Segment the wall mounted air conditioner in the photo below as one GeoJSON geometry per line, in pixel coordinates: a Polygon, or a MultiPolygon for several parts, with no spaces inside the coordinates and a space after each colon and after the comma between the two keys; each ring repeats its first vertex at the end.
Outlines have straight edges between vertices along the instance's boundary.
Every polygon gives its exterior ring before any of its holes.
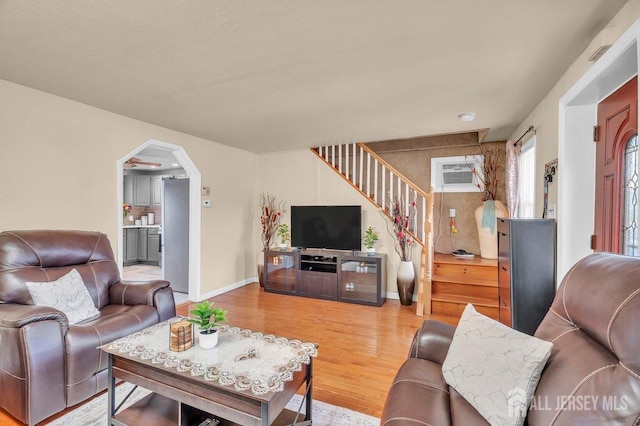
{"type": "MultiPolygon", "coordinates": [[[[474,175],[473,170],[477,166],[473,157],[457,156],[453,157],[435,157],[431,159],[431,185],[435,192],[479,192],[477,177],[474,175]]],[[[478,161],[483,161],[483,156],[477,156],[478,161]]]]}

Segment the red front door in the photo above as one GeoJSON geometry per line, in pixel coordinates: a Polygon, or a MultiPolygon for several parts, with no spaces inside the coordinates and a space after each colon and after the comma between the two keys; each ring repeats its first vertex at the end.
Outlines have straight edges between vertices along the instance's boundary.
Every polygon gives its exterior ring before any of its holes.
{"type": "Polygon", "coordinates": [[[623,197],[623,163],[626,144],[633,135],[637,134],[638,122],[637,101],[638,93],[636,76],[598,105],[597,120],[596,170],[595,195],[595,239],[594,250],[621,253],[621,216],[623,197]]]}

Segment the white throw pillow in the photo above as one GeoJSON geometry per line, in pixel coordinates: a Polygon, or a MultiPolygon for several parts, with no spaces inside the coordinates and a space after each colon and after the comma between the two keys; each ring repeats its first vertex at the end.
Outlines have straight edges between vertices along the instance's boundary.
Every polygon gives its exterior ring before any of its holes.
{"type": "Polygon", "coordinates": [[[80,275],[76,269],[73,269],[68,273],[53,282],[25,282],[28,290],[35,305],[43,305],[52,307],[61,311],[66,315],[70,324],[75,324],[99,314],[98,310],[95,306],[91,297],[80,275]]]}
{"type": "Polygon", "coordinates": [[[525,418],[543,369],[550,355],[553,344],[515,330],[477,312],[472,305],[468,304],[463,313],[454,334],[452,342],[442,367],[443,374],[446,382],[466,399],[491,425],[523,425],[525,418]]]}

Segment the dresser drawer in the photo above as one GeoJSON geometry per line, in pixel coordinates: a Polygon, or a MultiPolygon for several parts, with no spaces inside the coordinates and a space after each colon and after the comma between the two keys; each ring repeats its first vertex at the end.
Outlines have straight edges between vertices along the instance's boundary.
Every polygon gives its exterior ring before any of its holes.
{"type": "Polygon", "coordinates": [[[511,288],[511,276],[508,264],[500,262],[498,265],[498,286],[501,288],[511,288]]]}
{"type": "Polygon", "coordinates": [[[504,218],[497,218],[497,231],[507,235],[509,235],[509,223],[508,219],[504,218]]]}
{"type": "Polygon", "coordinates": [[[510,255],[510,240],[509,235],[498,230],[497,234],[498,240],[498,260],[501,262],[508,263],[510,255]]]}

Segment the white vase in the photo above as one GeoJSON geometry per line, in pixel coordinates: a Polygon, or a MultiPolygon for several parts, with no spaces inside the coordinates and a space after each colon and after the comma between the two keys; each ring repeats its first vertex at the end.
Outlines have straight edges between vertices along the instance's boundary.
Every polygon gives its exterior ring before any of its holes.
{"type": "Polygon", "coordinates": [[[408,306],[412,304],[412,301],[415,284],[415,270],[412,261],[401,261],[398,269],[397,278],[397,282],[399,298],[402,305],[408,306]]]}
{"type": "Polygon", "coordinates": [[[214,348],[218,342],[218,334],[217,330],[213,330],[215,331],[209,333],[201,331],[199,335],[199,344],[200,348],[207,350],[214,348]]]}
{"type": "Polygon", "coordinates": [[[372,248],[367,248],[366,251],[368,256],[375,256],[375,247],[370,247],[372,248]]]}
{"type": "Polygon", "coordinates": [[[481,255],[482,258],[493,259],[497,259],[498,255],[497,238],[497,218],[502,217],[508,217],[508,211],[504,203],[498,200],[488,200],[475,210],[475,219],[476,219],[481,255]],[[492,214],[490,209],[494,209],[492,214]],[[489,209],[488,213],[484,211],[489,209]]]}
{"type": "Polygon", "coordinates": [[[279,243],[279,249],[282,250],[286,250],[287,246],[287,244],[285,243],[279,243]]]}

